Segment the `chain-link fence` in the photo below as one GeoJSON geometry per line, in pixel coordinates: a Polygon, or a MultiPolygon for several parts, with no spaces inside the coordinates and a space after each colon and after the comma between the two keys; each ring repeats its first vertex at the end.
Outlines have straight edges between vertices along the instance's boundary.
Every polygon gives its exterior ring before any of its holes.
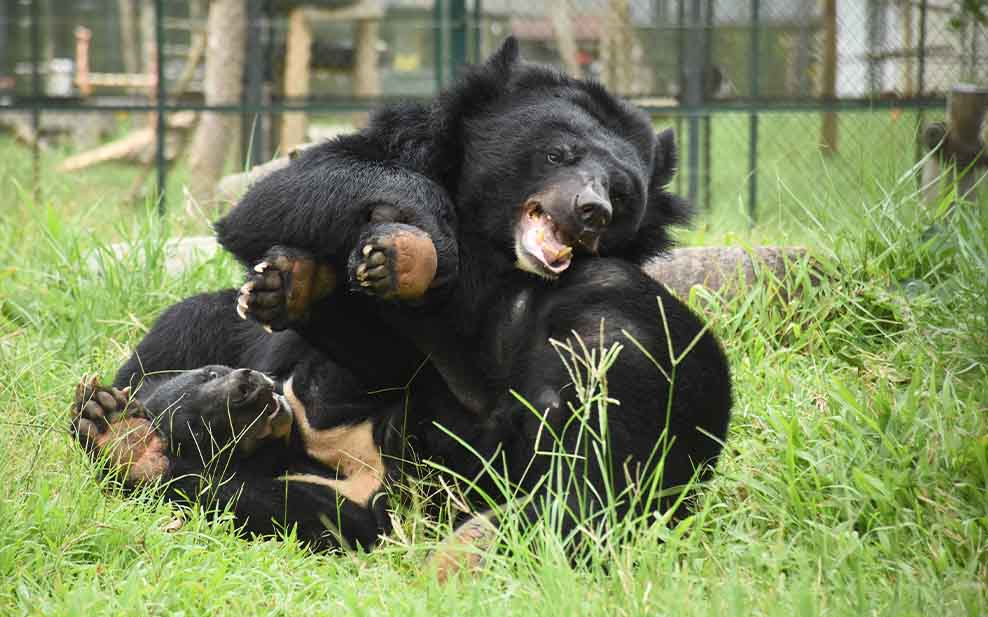
{"type": "Polygon", "coordinates": [[[942,113],[945,92],[958,81],[988,84],[988,28],[958,18],[959,2],[951,0],[319,0],[76,0],[0,0],[0,129],[0,148],[31,150],[32,185],[43,191],[49,175],[70,173],[82,179],[109,165],[116,172],[91,177],[131,196],[152,190],[163,206],[181,195],[180,186],[197,173],[187,164],[193,127],[205,112],[218,112],[240,122],[214,147],[234,149],[225,171],[264,161],[297,144],[353,128],[367,110],[387,100],[431,97],[453,78],[462,64],[484,58],[508,33],[518,36],[527,59],[554,64],[574,75],[597,79],[679,130],[684,165],[678,188],[707,210],[733,213],[748,222],[813,196],[822,181],[849,193],[879,178],[898,177],[916,161],[916,132],[926,113],[942,113]],[[210,11],[232,1],[245,15],[243,31],[223,42],[243,51],[243,70],[226,70],[237,98],[218,103],[210,94],[204,56],[225,52],[206,36],[210,11]]]}

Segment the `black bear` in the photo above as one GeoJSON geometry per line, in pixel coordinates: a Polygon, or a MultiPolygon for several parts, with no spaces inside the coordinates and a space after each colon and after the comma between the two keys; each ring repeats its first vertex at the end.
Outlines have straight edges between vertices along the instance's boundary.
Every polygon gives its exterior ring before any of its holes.
{"type": "MultiPolygon", "coordinates": [[[[286,168],[260,180],[216,227],[219,242],[250,268],[261,270],[246,284],[240,310],[277,329],[292,326],[371,385],[382,388],[402,383],[416,371],[424,356],[397,342],[416,335],[382,317],[380,298],[403,300],[404,308],[418,304],[454,306],[449,313],[458,332],[471,337],[475,311],[488,300],[489,284],[518,267],[552,279],[583,255],[616,256],[639,264],[668,246],[667,226],[687,220],[685,203],[664,190],[675,167],[675,147],[671,131],[656,135],[648,116],[594,83],[571,79],[550,68],[521,62],[515,39],[509,38],[487,62],[471,71],[431,104],[390,105],[375,113],[367,129],[306,150],[286,168]],[[344,280],[330,301],[305,303],[329,294],[333,287],[322,285],[323,294],[309,292],[311,267],[290,258],[305,250],[344,280]],[[292,279],[264,276],[265,265],[276,259],[292,279]],[[265,296],[271,282],[290,292],[287,304],[265,296]],[[308,313],[319,315],[317,320],[294,319],[308,313]],[[346,292],[353,288],[375,297],[346,292]]],[[[429,351],[430,337],[422,337],[416,345],[429,351]]]]}
{"type": "MultiPolygon", "coordinates": [[[[667,226],[686,219],[685,204],[665,190],[675,168],[675,146],[670,132],[656,135],[647,116],[592,83],[574,80],[552,69],[520,62],[516,43],[510,38],[488,62],[472,71],[432,105],[403,105],[378,111],[365,131],[312,148],[287,168],[259,183],[217,226],[220,242],[254,270],[238,299],[240,312],[274,328],[292,327],[347,367],[396,380],[395,366],[408,375],[423,356],[434,371],[417,374],[414,413],[439,413],[481,455],[467,454],[451,439],[436,439],[425,451],[468,476],[469,460],[503,453],[509,479],[530,493],[542,485],[551,458],[535,456],[537,436],[550,429],[571,452],[581,438],[567,430],[581,406],[570,369],[562,365],[553,342],[580,339],[591,350],[622,342],[625,348],[607,378],[607,394],[621,405],[607,417],[610,445],[605,468],[626,470],[614,478],[616,493],[631,488],[663,459],[663,489],[682,485],[715,459],[725,438],[731,403],[729,371],[717,342],[690,311],[636,266],[668,245],[667,226]],[[312,271],[332,271],[349,283],[310,294],[312,271]],[[539,413],[535,415],[510,392],[521,393],[539,413]],[[455,404],[467,413],[449,413],[455,404]]],[[[587,467],[577,472],[603,494],[601,471],[587,467]]],[[[537,497],[528,506],[528,518],[539,519],[543,506],[537,497]]],[[[593,515],[603,504],[580,504],[579,511],[593,515]]],[[[598,409],[580,422],[598,425],[598,409]]],[[[575,515],[563,523],[573,529],[575,515]]]]}
{"type": "Polygon", "coordinates": [[[231,304],[237,295],[232,291],[194,296],[166,310],[109,386],[89,378],[77,387],[71,414],[73,431],[82,446],[109,472],[114,472],[128,491],[158,483],[170,501],[198,503],[211,511],[230,508],[238,527],[248,532],[267,535],[294,528],[298,538],[314,548],[359,547],[370,549],[391,526],[383,490],[392,467],[381,455],[382,450],[400,452],[402,447],[395,417],[405,410],[399,393],[366,394],[351,375],[290,331],[267,336],[258,325],[231,317],[231,304]],[[227,349],[199,344],[211,334],[226,337],[227,349]],[[218,362],[229,360],[240,369],[204,362],[206,356],[218,362]]]}

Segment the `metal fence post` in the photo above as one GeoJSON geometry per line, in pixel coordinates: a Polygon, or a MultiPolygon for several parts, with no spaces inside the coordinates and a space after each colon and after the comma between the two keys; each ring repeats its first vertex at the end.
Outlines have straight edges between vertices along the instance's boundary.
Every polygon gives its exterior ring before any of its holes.
{"type": "Polygon", "coordinates": [[[977,70],[979,53],[978,48],[978,23],[976,20],[972,20],[970,25],[971,31],[970,59],[971,65],[971,71],[969,75],[965,76],[966,80],[972,83],[975,83],[977,79],[976,72],[977,70]]]}
{"type": "Polygon", "coordinates": [[[435,0],[433,11],[434,55],[434,74],[436,85],[436,92],[440,91],[444,87],[446,79],[447,49],[447,37],[448,19],[447,2],[450,0],[435,0]]]}
{"type": "Polygon", "coordinates": [[[807,96],[810,90],[809,78],[810,56],[810,48],[812,35],[810,26],[810,22],[815,11],[815,0],[801,0],[801,7],[800,11],[802,15],[799,22],[798,48],[797,57],[798,87],[798,94],[801,99],[807,96]]]}
{"type": "MultiPolygon", "coordinates": [[[[703,187],[702,191],[704,208],[709,211],[712,203],[712,149],[711,145],[712,133],[712,121],[710,113],[705,113],[702,118],[702,171],[703,187]]],[[[704,99],[707,95],[707,77],[710,72],[712,52],[714,10],[715,4],[713,0],[707,0],[704,35],[704,49],[702,69],[702,79],[704,99]]]]}
{"type": "MultiPolygon", "coordinates": [[[[918,50],[919,56],[917,64],[917,89],[915,96],[923,98],[925,89],[926,50],[927,30],[927,16],[928,5],[927,0],[921,0],[920,5],[919,36],[919,45],[918,50]]],[[[923,109],[919,109],[916,115],[916,131],[918,136],[923,129],[925,121],[925,113],[923,109]]],[[[920,140],[916,138],[914,158],[919,161],[923,155],[923,148],[920,140]]],[[[922,186],[922,173],[917,173],[917,180],[922,186]]]]}
{"type": "MultiPolygon", "coordinates": [[[[748,202],[749,224],[754,225],[756,218],[758,187],[758,180],[757,175],[758,159],[759,119],[758,113],[753,109],[749,116],[749,159],[748,163],[749,189],[748,202]]],[[[760,95],[759,73],[760,69],[760,0],[752,0],[751,9],[751,16],[752,26],[751,30],[750,69],[750,97],[757,104],[757,100],[760,95]]]]}
{"type": "Polygon", "coordinates": [[[922,97],[925,89],[926,48],[927,29],[928,4],[927,0],[921,0],[920,5],[919,42],[919,54],[917,84],[917,96],[922,97]]]}
{"type": "MultiPolygon", "coordinates": [[[[676,26],[677,48],[677,70],[676,77],[677,89],[681,105],[685,94],[685,42],[686,38],[684,33],[685,13],[685,0],[678,0],[677,5],[676,26]]],[[[680,112],[675,115],[675,128],[677,141],[681,143],[683,136],[683,116],[680,112]]],[[[682,195],[683,189],[683,173],[676,173],[676,192],[682,195]]]]}
{"type": "Polygon", "coordinates": [[[878,47],[878,12],[881,8],[877,6],[876,0],[868,0],[868,7],[866,15],[867,21],[867,53],[866,51],[867,63],[868,87],[870,97],[877,97],[881,90],[878,86],[877,71],[875,59],[876,51],[878,47]]]}
{"type": "Polygon", "coordinates": [[[450,52],[448,60],[450,65],[449,74],[451,80],[456,78],[467,60],[467,13],[465,0],[450,0],[450,20],[451,24],[450,39],[450,52]]]}
{"type": "Polygon", "coordinates": [[[155,35],[156,88],[156,155],[157,183],[155,195],[158,212],[162,215],[165,213],[165,198],[167,175],[167,167],[165,151],[166,127],[165,109],[166,97],[166,90],[164,64],[164,45],[165,41],[164,28],[164,0],[155,0],[154,8],[155,26],[155,35]]]}
{"type": "Polygon", "coordinates": [[[482,45],[483,35],[483,0],[475,0],[474,9],[474,29],[473,52],[472,62],[477,63],[481,62],[483,55],[483,49],[482,45]]]}
{"type": "Polygon", "coordinates": [[[241,113],[242,159],[249,167],[263,163],[268,155],[265,145],[264,114],[260,111],[263,101],[264,75],[264,46],[262,45],[261,0],[248,0],[248,17],[246,47],[246,85],[242,99],[245,106],[254,110],[241,113]]]}
{"type": "Polygon", "coordinates": [[[699,109],[703,102],[703,68],[702,63],[707,43],[702,22],[702,0],[691,0],[688,25],[691,34],[700,40],[693,45],[686,45],[685,88],[683,99],[688,115],[688,143],[687,158],[688,180],[688,200],[696,205],[699,191],[700,143],[700,126],[699,109]]]}
{"type": "Polygon", "coordinates": [[[39,66],[41,51],[40,26],[40,0],[32,0],[30,10],[31,28],[30,32],[32,95],[31,119],[34,136],[32,144],[32,187],[35,205],[41,200],[40,138],[41,133],[40,126],[41,98],[42,97],[39,66]]]}

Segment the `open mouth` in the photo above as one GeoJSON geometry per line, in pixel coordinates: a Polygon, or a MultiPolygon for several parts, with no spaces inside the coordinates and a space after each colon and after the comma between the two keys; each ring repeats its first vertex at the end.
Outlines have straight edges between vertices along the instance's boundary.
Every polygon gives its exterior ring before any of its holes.
{"type": "Polygon", "coordinates": [[[244,383],[237,386],[236,395],[232,397],[232,403],[236,405],[241,405],[252,402],[259,395],[261,388],[253,384],[248,383],[244,383]]]}
{"type": "Polygon", "coordinates": [[[275,406],[275,410],[268,415],[267,421],[271,429],[271,435],[276,438],[281,438],[287,436],[291,429],[294,419],[291,408],[286,398],[282,395],[274,394],[273,399],[275,406]]]}
{"type": "Polygon", "coordinates": [[[521,265],[526,269],[537,267],[543,270],[541,273],[554,277],[568,268],[572,261],[573,247],[577,242],[558,226],[549,213],[537,201],[531,201],[526,204],[518,225],[516,248],[521,265]]]}
{"type": "Polygon", "coordinates": [[[238,384],[232,398],[231,402],[236,405],[241,405],[248,404],[263,397],[270,397],[276,389],[276,383],[268,376],[252,370],[250,376],[242,381],[238,384]]]}
{"type": "Polygon", "coordinates": [[[287,436],[290,431],[294,420],[290,405],[287,400],[283,395],[272,393],[271,398],[271,402],[266,405],[268,407],[273,407],[273,411],[262,418],[258,420],[260,424],[256,438],[263,439],[270,437],[275,438],[281,438],[287,436]]]}

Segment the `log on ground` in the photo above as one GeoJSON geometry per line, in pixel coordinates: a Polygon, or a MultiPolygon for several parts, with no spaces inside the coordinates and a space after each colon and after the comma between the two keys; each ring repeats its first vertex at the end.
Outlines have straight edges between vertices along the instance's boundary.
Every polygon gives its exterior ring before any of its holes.
{"type": "MultiPolygon", "coordinates": [[[[648,275],[662,283],[681,298],[686,298],[694,286],[701,286],[721,294],[726,297],[733,297],[748,287],[757,284],[760,271],[768,273],[780,281],[785,281],[795,265],[808,257],[807,249],[800,247],[782,247],[766,246],[747,249],[740,247],[716,247],[694,247],[673,249],[667,256],[656,258],[648,262],[643,268],[648,275]]],[[[818,282],[821,276],[815,271],[813,282],[818,282]]]]}

